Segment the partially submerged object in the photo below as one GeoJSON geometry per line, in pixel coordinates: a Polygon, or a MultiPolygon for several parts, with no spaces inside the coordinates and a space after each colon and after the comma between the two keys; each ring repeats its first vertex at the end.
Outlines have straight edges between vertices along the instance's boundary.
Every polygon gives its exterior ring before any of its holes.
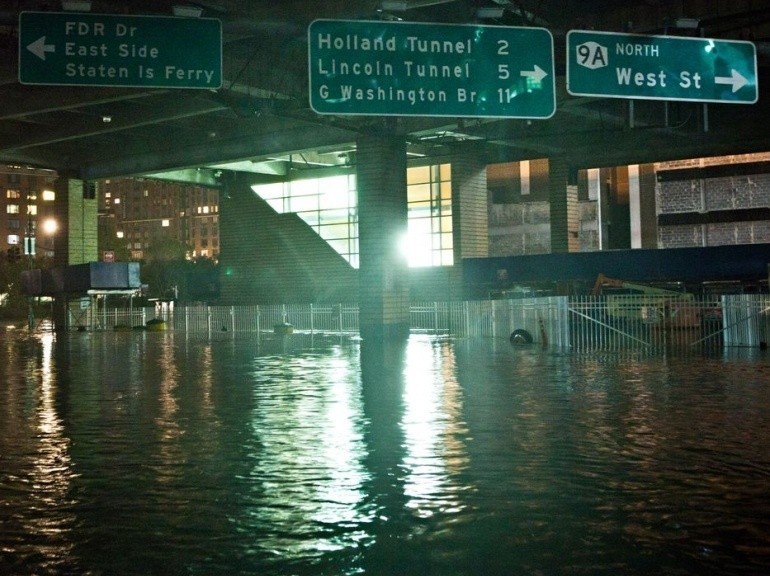
{"type": "Polygon", "coordinates": [[[294,329],[293,325],[285,321],[283,321],[274,325],[274,334],[285,335],[292,334],[294,329]]]}
{"type": "Polygon", "coordinates": [[[162,331],[166,330],[167,325],[165,320],[158,318],[153,318],[145,323],[146,330],[151,331],[162,331]]]}

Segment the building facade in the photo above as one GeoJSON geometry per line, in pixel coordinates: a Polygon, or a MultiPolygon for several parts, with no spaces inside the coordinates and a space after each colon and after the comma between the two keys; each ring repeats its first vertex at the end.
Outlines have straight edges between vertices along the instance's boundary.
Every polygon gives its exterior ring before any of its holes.
{"type": "MultiPolygon", "coordinates": [[[[652,164],[578,170],[571,179],[579,211],[576,252],[638,248],[677,248],[770,243],[770,154],[754,154],[737,157],[704,158],[652,164]]],[[[220,189],[145,178],[121,178],[98,181],[99,229],[99,253],[102,258],[111,251],[119,259],[141,260],[181,258],[220,260],[220,189]]],[[[486,186],[486,237],[489,258],[550,253],[551,249],[551,214],[548,161],[543,159],[487,165],[479,195],[486,186]]],[[[348,262],[351,269],[358,269],[358,244],[356,182],[352,172],[251,188],[277,214],[293,213],[348,262]]],[[[465,178],[449,162],[438,165],[411,166],[407,172],[409,233],[407,248],[410,264],[417,268],[451,268],[465,256],[454,248],[460,195],[452,192],[455,180],[465,178]]],[[[54,219],[56,172],[19,166],[0,166],[1,225],[0,249],[6,255],[23,257],[26,237],[35,236],[37,255],[54,256],[57,238],[43,223],[54,219]]],[[[245,244],[242,233],[232,241],[245,244]]],[[[251,222],[248,234],[253,234],[257,223],[251,222]]]]}
{"type": "MultiPolygon", "coordinates": [[[[190,259],[207,258],[217,261],[219,254],[219,193],[217,189],[159,180],[139,178],[102,179],[99,183],[99,212],[101,236],[105,242],[126,250],[130,260],[141,260],[176,256],[172,252],[183,251],[185,256],[190,259]]],[[[102,250],[111,248],[103,245],[102,250]]]]}
{"type": "Polygon", "coordinates": [[[0,165],[0,194],[2,194],[2,207],[0,211],[0,227],[3,233],[0,239],[0,250],[11,258],[25,256],[25,237],[35,236],[35,253],[52,257],[55,249],[55,233],[54,206],[55,196],[54,185],[57,175],[52,171],[25,167],[0,165]],[[49,226],[42,226],[48,221],[49,226]]]}

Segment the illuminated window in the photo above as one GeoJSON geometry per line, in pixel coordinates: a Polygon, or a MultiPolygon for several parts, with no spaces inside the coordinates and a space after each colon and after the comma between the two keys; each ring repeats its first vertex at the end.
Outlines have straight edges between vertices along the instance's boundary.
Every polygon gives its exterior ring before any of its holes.
{"type": "Polygon", "coordinates": [[[168,219],[164,219],[163,221],[162,219],[162,227],[168,227],[170,226],[170,222],[168,219]]]}
{"type": "Polygon", "coordinates": [[[409,168],[407,172],[408,236],[405,246],[410,267],[443,266],[453,265],[452,195],[451,190],[451,164],[444,164],[409,168]]]}
{"type": "Polygon", "coordinates": [[[116,236],[118,237],[116,238],[122,239],[124,236],[124,232],[122,231],[117,231],[116,236]]]}
{"type": "Polygon", "coordinates": [[[20,242],[20,236],[15,234],[9,234],[7,237],[7,244],[12,245],[18,245],[20,242]]]}
{"type": "Polygon", "coordinates": [[[20,193],[18,190],[14,190],[8,189],[6,192],[6,198],[9,199],[19,199],[20,197],[20,193]]]}
{"type": "Polygon", "coordinates": [[[253,190],[275,210],[280,213],[294,212],[323,239],[355,268],[359,266],[358,243],[358,230],[356,180],[354,174],[347,174],[314,179],[294,180],[290,182],[254,186],[253,190]]]}
{"type": "Polygon", "coordinates": [[[20,213],[18,204],[8,204],[6,208],[6,212],[9,214],[18,214],[20,213]]]}
{"type": "Polygon", "coordinates": [[[27,215],[37,215],[37,206],[35,205],[27,205],[27,215]]]}
{"type": "Polygon", "coordinates": [[[117,197],[114,200],[114,204],[117,205],[121,203],[121,199],[117,197]]]}
{"type": "MultiPolygon", "coordinates": [[[[253,186],[253,190],[278,213],[294,212],[322,238],[355,268],[359,267],[357,190],[355,174],[349,174],[313,179],[294,180],[289,182],[253,186]]],[[[407,182],[409,230],[408,250],[410,266],[444,266],[453,264],[452,210],[451,205],[451,164],[413,167],[407,170],[407,182]]]]}
{"type": "Polygon", "coordinates": [[[43,201],[54,201],[55,199],[55,192],[50,190],[44,190],[41,196],[43,201]]]}

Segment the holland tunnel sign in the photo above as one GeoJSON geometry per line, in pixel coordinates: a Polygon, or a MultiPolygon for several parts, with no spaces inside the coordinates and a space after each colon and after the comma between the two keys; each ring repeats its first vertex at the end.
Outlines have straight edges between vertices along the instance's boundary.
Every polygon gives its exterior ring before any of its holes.
{"type": "Polygon", "coordinates": [[[315,20],[308,28],[309,51],[308,55],[310,103],[313,110],[321,114],[533,118],[550,118],[555,112],[555,91],[552,35],[546,29],[471,25],[448,25],[374,21],[315,20]]]}
{"type": "Polygon", "coordinates": [[[217,89],[222,83],[221,21],[213,19],[112,15],[63,12],[21,12],[19,19],[19,81],[23,84],[217,89]]]}

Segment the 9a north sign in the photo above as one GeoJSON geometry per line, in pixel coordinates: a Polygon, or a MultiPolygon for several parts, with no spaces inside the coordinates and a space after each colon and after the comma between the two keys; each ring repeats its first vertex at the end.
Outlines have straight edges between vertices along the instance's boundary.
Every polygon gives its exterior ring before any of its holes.
{"type": "Polygon", "coordinates": [[[593,96],[636,99],[677,100],[724,103],[753,104],[758,100],[756,47],[750,42],[695,38],[626,34],[573,30],[567,34],[567,89],[570,94],[578,96],[593,96]]]}

